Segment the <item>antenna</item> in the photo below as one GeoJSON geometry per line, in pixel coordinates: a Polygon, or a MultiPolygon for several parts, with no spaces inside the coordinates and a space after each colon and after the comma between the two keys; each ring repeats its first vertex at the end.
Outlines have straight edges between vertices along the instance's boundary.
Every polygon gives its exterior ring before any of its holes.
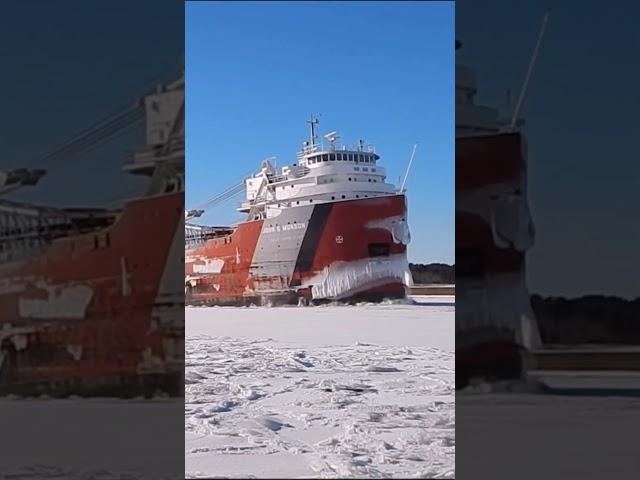
{"type": "Polygon", "coordinates": [[[512,100],[511,89],[509,88],[508,87],[505,93],[505,109],[508,110],[506,111],[511,110],[512,102],[512,100]]]}
{"type": "Polygon", "coordinates": [[[338,135],[336,131],[333,131],[323,136],[332,144],[334,144],[338,137],[338,135]]]}
{"type": "Polygon", "coordinates": [[[416,143],[413,148],[412,154],[403,180],[401,185],[400,192],[404,192],[404,187],[412,164],[418,144],[416,143]]]}
{"type": "Polygon", "coordinates": [[[518,99],[510,124],[510,129],[513,130],[519,114],[533,68],[545,30],[550,11],[548,9],[545,13],[540,31],[532,56],[519,98],[518,99]]]}
{"type": "Polygon", "coordinates": [[[319,122],[318,118],[311,115],[311,119],[306,122],[310,124],[310,146],[314,147],[316,138],[317,138],[315,130],[315,127],[319,122]]]}

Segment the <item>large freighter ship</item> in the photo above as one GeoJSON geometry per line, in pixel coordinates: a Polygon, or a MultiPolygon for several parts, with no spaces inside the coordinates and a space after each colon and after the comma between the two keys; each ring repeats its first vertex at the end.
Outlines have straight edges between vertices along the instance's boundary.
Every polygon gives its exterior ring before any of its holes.
{"type": "MultiPolygon", "coordinates": [[[[386,173],[374,149],[360,141],[355,149],[340,145],[336,131],[325,135],[326,143],[317,141],[316,131],[317,117],[310,120],[310,139],[304,143],[295,163],[277,170],[268,160],[263,162],[261,170],[245,181],[246,198],[237,209],[247,216],[246,221],[231,227],[209,227],[186,224],[185,285],[187,303],[202,303],[220,305],[232,305],[321,302],[335,300],[345,301],[366,300],[370,301],[405,297],[405,288],[411,281],[406,252],[410,237],[407,220],[407,201],[405,193],[386,181],[386,173]]],[[[199,215],[202,211],[188,211],[187,220],[199,215]]]]}
{"type": "MultiPolygon", "coordinates": [[[[498,109],[474,103],[477,90],[474,72],[468,66],[456,65],[456,291],[457,295],[456,324],[456,387],[464,387],[471,378],[482,377],[488,379],[520,377],[523,366],[522,361],[527,352],[539,345],[539,335],[526,283],[526,252],[533,245],[535,233],[527,199],[527,150],[521,119],[501,119],[498,109]]],[[[456,51],[462,46],[456,42],[456,51]]]]}
{"type": "MultiPolygon", "coordinates": [[[[151,177],[145,196],[126,201],[123,207],[111,209],[71,209],[47,207],[0,199],[0,393],[67,395],[129,395],[152,394],[158,389],[177,395],[182,395],[183,357],[184,349],[183,292],[181,283],[184,197],[184,73],[172,84],[158,86],[153,92],[65,144],[77,148],[92,148],[142,120],[146,120],[146,145],[132,153],[124,167],[127,172],[151,177]]],[[[45,171],[14,170],[1,176],[3,193],[37,183],[45,171]]]]}

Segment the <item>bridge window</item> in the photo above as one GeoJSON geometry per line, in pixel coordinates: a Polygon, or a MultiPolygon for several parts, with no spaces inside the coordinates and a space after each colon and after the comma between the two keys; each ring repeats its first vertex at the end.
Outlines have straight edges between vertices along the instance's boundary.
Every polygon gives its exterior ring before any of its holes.
{"type": "Polygon", "coordinates": [[[338,161],[342,161],[342,154],[337,154],[337,159],[338,161]]]}
{"type": "Polygon", "coordinates": [[[353,161],[353,154],[348,154],[348,161],[353,161]]]}
{"type": "Polygon", "coordinates": [[[323,162],[327,162],[328,160],[328,154],[324,154],[323,156],[322,154],[322,160],[323,162]]]}
{"type": "Polygon", "coordinates": [[[364,158],[365,157],[361,154],[360,153],[359,158],[360,162],[363,162],[364,158]]]}
{"type": "Polygon", "coordinates": [[[331,161],[335,161],[335,154],[330,154],[329,156],[329,160],[331,161]]]}

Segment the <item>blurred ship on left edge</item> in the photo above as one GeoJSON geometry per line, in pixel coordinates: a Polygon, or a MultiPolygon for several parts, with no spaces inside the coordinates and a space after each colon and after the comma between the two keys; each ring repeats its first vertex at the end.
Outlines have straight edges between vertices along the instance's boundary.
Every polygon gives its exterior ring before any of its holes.
{"type": "Polygon", "coordinates": [[[133,121],[145,121],[146,141],[142,147],[131,152],[124,165],[126,173],[149,176],[149,186],[143,197],[128,199],[121,208],[54,208],[9,200],[3,195],[19,188],[35,188],[46,171],[23,169],[0,172],[0,394],[67,396],[71,394],[93,396],[151,396],[158,392],[178,396],[183,395],[184,335],[183,245],[184,235],[184,71],[171,83],[160,85],[152,92],[144,95],[130,107],[84,132],[75,142],[100,134],[105,138],[133,121]]]}

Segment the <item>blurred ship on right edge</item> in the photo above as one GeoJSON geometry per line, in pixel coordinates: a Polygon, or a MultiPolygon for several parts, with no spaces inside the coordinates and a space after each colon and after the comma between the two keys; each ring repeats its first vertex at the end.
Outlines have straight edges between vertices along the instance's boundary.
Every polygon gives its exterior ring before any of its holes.
{"type": "MultiPolygon", "coordinates": [[[[527,146],[523,129],[524,121],[517,116],[518,108],[510,119],[501,118],[498,109],[475,104],[477,90],[474,71],[466,66],[456,64],[456,359],[456,389],[463,389],[474,381],[524,380],[544,393],[591,395],[640,395],[640,349],[632,345],[544,345],[532,306],[526,280],[527,262],[526,253],[534,245],[535,231],[527,196],[527,146]]],[[[462,44],[456,40],[456,52],[462,44]]]]}
{"type": "MultiPolygon", "coordinates": [[[[469,67],[456,64],[456,294],[456,388],[464,388],[474,377],[489,380],[520,377],[527,352],[540,347],[540,337],[532,309],[526,282],[526,251],[534,244],[535,232],[527,198],[527,150],[525,138],[521,128],[524,122],[516,117],[512,122],[501,118],[498,109],[475,104],[477,90],[474,71],[469,67]]],[[[456,40],[456,52],[462,44],[456,40]]]]}

